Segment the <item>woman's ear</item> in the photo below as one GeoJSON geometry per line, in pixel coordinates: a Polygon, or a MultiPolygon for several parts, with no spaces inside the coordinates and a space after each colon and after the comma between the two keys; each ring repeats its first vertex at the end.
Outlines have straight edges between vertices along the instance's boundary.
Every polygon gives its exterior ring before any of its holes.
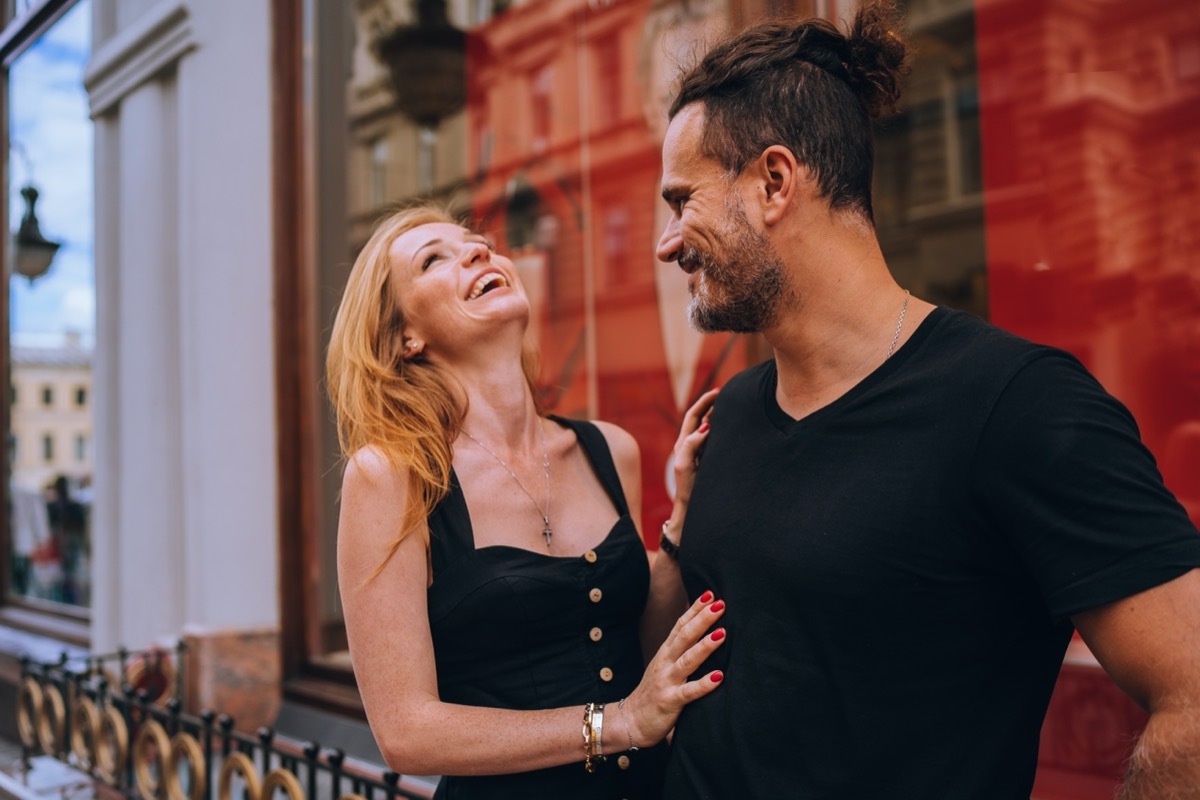
{"type": "Polygon", "coordinates": [[[424,343],[418,339],[412,338],[404,337],[403,344],[403,356],[406,360],[414,358],[421,353],[424,347],[424,343]]]}

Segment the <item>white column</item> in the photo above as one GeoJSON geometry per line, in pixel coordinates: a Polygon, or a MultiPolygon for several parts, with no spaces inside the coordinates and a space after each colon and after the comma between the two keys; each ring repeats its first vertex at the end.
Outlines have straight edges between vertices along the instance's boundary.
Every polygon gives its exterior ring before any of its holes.
{"type": "Polygon", "coordinates": [[[210,630],[278,627],[276,434],[271,229],[271,107],[269,49],[270,34],[267,4],[224,0],[195,5],[192,23],[199,46],[179,63],[181,180],[180,193],[178,317],[183,385],[182,426],[186,576],[185,618],[189,628],[210,630]]]}
{"type": "Polygon", "coordinates": [[[106,650],[120,644],[139,648],[190,631],[274,630],[278,625],[275,413],[271,251],[270,30],[267,4],[217,0],[194,4],[179,0],[100,0],[93,26],[97,44],[85,78],[96,123],[97,271],[96,470],[93,649],[106,650]]]}
{"type": "MultiPolygon", "coordinates": [[[[117,407],[117,449],[119,484],[116,488],[120,582],[101,590],[118,595],[118,639],[135,648],[178,633],[183,619],[183,521],[185,499],[181,470],[181,409],[178,286],[178,170],[176,93],[173,80],[161,80],[144,85],[122,98],[119,111],[118,176],[120,203],[117,303],[120,310],[115,341],[119,370],[115,386],[103,387],[115,396],[117,407]]],[[[98,341],[98,351],[113,343],[98,341]]]]}
{"type": "Polygon", "coordinates": [[[93,584],[92,631],[93,648],[100,652],[108,652],[120,642],[120,599],[116,589],[126,580],[118,547],[121,526],[116,499],[119,485],[119,406],[115,389],[120,375],[117,344],[120,318],[118,209],[119,199],[117,128],[115,120],[105,117],[94,120],[95,210],[94,260],[96,307],[96,346],[93,364],[93,481],[94,501],[91,519],[93,584]]]}

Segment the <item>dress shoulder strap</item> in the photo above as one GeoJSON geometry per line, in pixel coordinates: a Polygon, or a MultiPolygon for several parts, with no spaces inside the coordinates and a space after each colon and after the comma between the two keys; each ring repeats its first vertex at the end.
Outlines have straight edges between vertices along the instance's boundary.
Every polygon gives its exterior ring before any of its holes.
{"type": "Polygon", "coordinates": [[[597,426],[590,421],[573,419],[550,415],[549,418],[574,432],[598,479],[620,515],[627,515],[629,511],[627,501],[606,439],[597,426]]]}
{"type": "Polygon", "coordinates": [[[427,517],[430,541],[430,554],[431,568],[434,575],[438,575],[441,569],[474,550],[474,540],[469,511],[456,474],[451,468],[448,491],[427,517]]]}

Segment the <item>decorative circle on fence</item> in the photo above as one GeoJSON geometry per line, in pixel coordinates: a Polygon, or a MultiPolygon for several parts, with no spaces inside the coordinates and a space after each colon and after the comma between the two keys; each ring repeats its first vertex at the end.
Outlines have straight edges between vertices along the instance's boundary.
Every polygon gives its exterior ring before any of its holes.
{"type": "Polygon", "coordinates": [[[101,719],[95,703],[88,697],[80,695],[76,699],[73,706],[70,739],[71,750],[83,771],[91,773],[97,763],[97,751],[99,744],[101,719]]]}
{"type": "Polygon", "coordinates": [[[148,700],[153,703],[161,703],[173,694],[175,673],[168,653],[159,650],[138,654],[131,658],[125,669],[124,676],[125,680],[134,687],[135,691],[147,691],[148,700]]]}
{"type": "Polygon", "coordinates": [[[166,769],[166,792],[168,800],[203,800],[205,791],[204,754],[198,741],[191,734],[180,732],[173,737],[166,769]],[[180,761],[186,762],[189,775],[189,789],[185,795],[179,777],[180,761]]]}
{"type": "Polygon", "coordinates": [[[41,713],[38,719],[36,728],[41,749],[46,753],[52,755],[57,754],[62,743],[65,730],[65,706],[62,695],[56,685],[46,683],[42,688],[42,696],[41,713]]]}
{"type": "Polygon", "coordinates": [[[170,742],[166,732],[162,725],[153,719],[147,719],[142,722],[135,738],[133,749],[133,761],[135,784],[143,798],[160,798],[164,796],[166,766],[171,748],[170,742]],[[157,778],[151,772],[151,761],[147,753],[148,745],[153,745],[157,754],[157,778]]]}
{"type": "Polygon", "coordinates": [[[100,725],[100,731],[97,743],[96,760],[97,771],[102,780],[114,786],[121,782],[121,773],[127,758],[129,741],[128,730],[125,721],[117,709],[110,705],[104,709],[100,725]]]}
{"type": "Polygon", "coordinates": [[[17,701],[17,720],[19,737],[23,745],[30,750],[36,749],[39,743],[38,738],[39,720],[42,714],[43,694],[40,686],[36,680],[31,677],[27,677],[22,680],[19,690],[17,701]]]}
{"type": "Polygon", "coordinates": [[[260,782],[258,773],[250,759],[244,753],[234,752],[225,757],[220,771],[217,790],[217,800],[231,800],[231,782],[235,773],[239,774],[245,784],[245,800],[260,800],[260,782]]]}
{"type": "Polygon", "coordinates": [[[305,800],[305,795],[302,787],[295,775],[291,771],[280,768],[276,768],[270,771],[264,779],[258,800],[273,800],[274,789],[283,789],[288,796],[290,800],[305,800]]]}

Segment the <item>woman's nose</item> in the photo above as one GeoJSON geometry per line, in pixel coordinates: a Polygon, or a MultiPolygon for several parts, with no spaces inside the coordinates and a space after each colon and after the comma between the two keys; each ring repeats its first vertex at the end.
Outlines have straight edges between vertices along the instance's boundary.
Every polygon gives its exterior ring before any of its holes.
{"type": "Polygon", "coordinates": [[[466,242],[466,248],[465,257],[463,261],[464,266],[469,266],[481,261],[487,261],[490,257],[490,249],[486,244],[479,242],[466,242]]]}

